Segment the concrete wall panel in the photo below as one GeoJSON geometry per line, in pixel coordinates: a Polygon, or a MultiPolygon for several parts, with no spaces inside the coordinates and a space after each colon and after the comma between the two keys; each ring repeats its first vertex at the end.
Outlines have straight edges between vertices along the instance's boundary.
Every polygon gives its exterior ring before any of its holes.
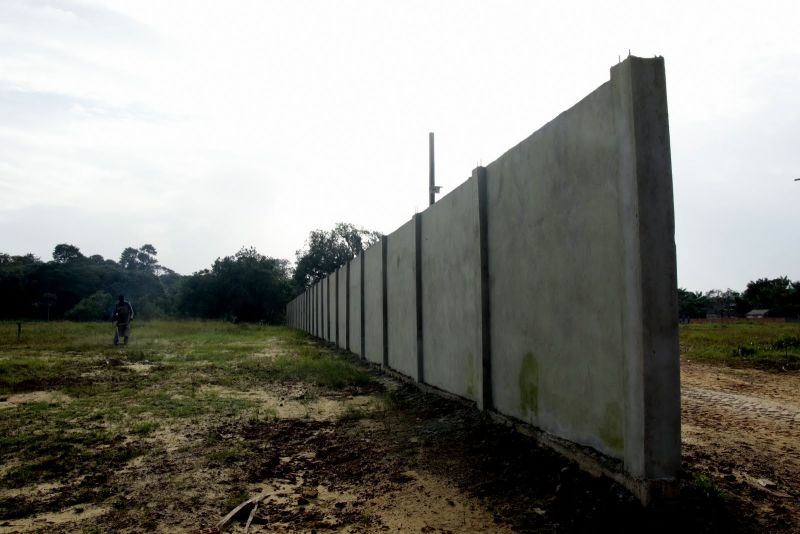
{"type": "Polygon", "coordinates": [[[383,332],[383,288],[382,253],[383,247],[382,243],[378,242],[367,249],[364,253],[364,288],[365,344],[364,357],[369,361],[379,364],[383,364],[383,349],[384,345],[383,332]]]}
{"type": "Polygon", "coordinates": [[[349,350],[355,354],[363,356],[363,351],[361,345],[361,276],[362,255],[360,255],[351,261],[350,265],[349,302],[349,315],[350,319],[349,330],[349,350]]]}
{"type": "Polygon", "coordinates": [[[321,282],[318,281],[314,286],[313,297],[315,305],[314,308],[315,323],[314,328],[314,333],[316,337],[321,337],[322,327],[321,325],[322,321],[321,289],[321,282]]]}
{"type": "Polygon", "coordinates": [[[618,167],[610,86],[608,82],[487,167],[488,235],[490,284],[493,387],[496,409],[534,424],[550,432],[619,457],[624,449],[623,347],[620,320],[623,306],[622,281],[624,270],[618,205],[619,185],[615,178],[618,167]]]}
{"type": "Polygon", "coordinates": [[[389,367],[413,378],[417,379],[416,297],[415,238],[415,228],[413,219],[387,237],[387,292],[389,367]]]}
{"type": "Polygon", "coordinates": [[[329,312],[330,316],[330,329],[327,340],[331,343],[335,343],[337,334],[337,330],[338,324],[337,320],[336,291],[337,285],[336,274],[335,272],[330,274],[327,278],[330,286],[329,296],[330,300],[329,312]]]}
{"type": "Polygon", "coordinates": [[[475,400],[479,389],[481,359],[480,342],[481,317],[479,275],[479,234],[477,180],[471,179],[438,201],[424,212],[421,225],[423,350],[425,382],[458,395],[475,400]]]}
{"type": "Polygon", "coordinates": [[[338,331],[337,344],[341,349],[346,349],[347,333],[347,293],[348,289],[347,278],[347,263],[337,270],[338,304],[337,303],[338,331]]]}
{"type": "Polygon", "coordinates": [[[329,290],[329,278],[325,277],[321,282],[321,291],[322,313],[322,330],[320,338],[327,341],[329,339],[328,332],[330,321],[328,292],[329,290]]]}
{"type": "Polygon", "coordinates": [[[632,59],[613,69],[611,80],[487,167],[488,224],[493,386],[497,410],[532,423],[549,432],[624,460],[627,471],[636,476],[673,477],[680,463],[676,312],[673,315],[675,286],[674,235],[665,88],[661,60],[632,59]],[[631,68],[647,71],[638,78],[631,68]],[[662,85],[656,84],[660,62],[662,85]]]}

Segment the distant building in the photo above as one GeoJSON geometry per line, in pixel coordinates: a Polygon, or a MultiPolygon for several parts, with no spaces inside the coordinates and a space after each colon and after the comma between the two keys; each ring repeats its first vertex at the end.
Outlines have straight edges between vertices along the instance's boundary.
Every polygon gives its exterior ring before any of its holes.
{"type": "Polygon", "coordinates": [[[746,314],[746,318],[751,319],[758,319],[765,318],[770,310],[766,309],[754,309],[746,314]]]}

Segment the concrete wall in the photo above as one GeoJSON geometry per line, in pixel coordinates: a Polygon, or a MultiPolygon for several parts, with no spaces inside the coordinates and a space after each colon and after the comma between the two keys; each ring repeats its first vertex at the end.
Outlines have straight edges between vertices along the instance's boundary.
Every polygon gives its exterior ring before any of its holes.
{"type": "Polygon", "coordinates": [[[337,339],[338,327],[337,286],[338,288],[338,270],[328,278],[330,285],[330,291],[329,295],[330,299],[330,305],[329,309],[330,319],[330,328],[328,341],[335,344],[337,339]]]}
{"type": "MultiPolygon", "coordinates": [[[[664,481],[675,481],[680,465],[680,406],[674,218],[664,59],[631,58],[611,68],[610,80],[484,168],[474,169],[473,177],[352,261],[350,283],[346,284],[346,266],[322,282],[322,293],[329,283],[332,297],[339,278],[340,298],[330,310],[333,325],[338,311],[341,326],[350,309],[350,330],[339,331],[339,346],[347,345],[343,333],[350,332],[350,350],[360,351],[360,277],[360,260],[364,268],[364,356],[415,379],[477,402],[478,406],[533,424],[549,435],[590,447],[620,462],[626,484],[644,499],[664,481]]],[[[306,303],[292,302],[302,318],[306,303]]]]}
{"type": "Polygon", "coordinates": [[[347,304],[348,296],[347,273],[349,264],[344,264],[337,272],[338,301],[337,312],[339,332],[337,340],[337,345],[343,349],[347,349],[348,323],[347,325],[348,315],[347,304]]]}
{"type": "Polygon", "coordinates": [[[364,268],[364,320],[365,340],[364,357],[369,361],[379,364],[383,363],[384,340],[383,331],[383,268],[382,264],[383,250],[383,243],[379,242],[368,248],[363,254],[364,268]]]}
{"type": "Polygon", "coordinates": [[[624,261],[619,213],[620,184],[614,179],[619,165],[610,84],[606,84],[487,167],[487,200],[491,221],[488,233],[490,285],[490,301],[504,304],[492,308],[491,325],[494,404],[499,411],[530,422],[547,431],[619,458],[624,450],[624,373],[622,324],[624,261]]]}
{"type": "Polygon", "coordinates": [[[348,290],[349,294],[349,345],[348,350],[363,357],[361,337],[362,333],[361,314],[361,271],[363,255],[359,255],[350,262],[350,281],[348,290]]]}
{"type": "Polygon", "coordinates": [[[478,190],[476,180],[470,179],[424,212],[421,223],[423,354],[436,356],[424,358],[424,378],[426,383],[475,401],[479,385],[481,317],[480,313],[479,254],[478,190]]]}
{"type": "Polygon", "coordinates": [[[415,282],[416,278],[415,257],[415,231],[413,219],[387,237],[386,261],[388,337],[388,361],[389,367],[418,380],[417,358],[416,307],[415,282]]]}
{"type": "Polygon", "coordinates": [[[314,294],[313,298],[315,305],[314,311],[315,321],[315,331],[314,335],[322,339],[323,323],[322,289],[322,281],[318,281],[314,287],[314,294]]]}
{"type": "Polygon", "coordinates": [[[329,292],[330,278],[326,278],[322,280],[321,287],[321,297],[322,311],[321,315],[322,319],[322,329],[321,338],[329,342],[329,329],[330,325],[329,314],[329,292]]]}

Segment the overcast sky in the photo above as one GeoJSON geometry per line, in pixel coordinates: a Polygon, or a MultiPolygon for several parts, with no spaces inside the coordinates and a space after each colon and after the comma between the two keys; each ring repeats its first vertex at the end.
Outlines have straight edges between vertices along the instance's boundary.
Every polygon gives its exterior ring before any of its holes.
{"type": "Polygon", "coordinates": [[[427,206],[427,132],[436,132],[437,181],[446,193],[466,179],[477,164],[487,164],[606,81],[618,57],[663,55],[666,62],[676,214],[679,285],[690,289],[743,288],[750,279],[783,275],[800,280],[800,147],[800,2],[653,2],[451,1],[217,1],[111,0],[103,2],[0,0],[0,253],[35,253],[47,261],[56,243],[73,243],[85,253],[117,259],[124,247],[153,243],[162,264],[185,274],[210,266],[217,257],[233,254],[243,246],[254,246],[263,254],[292,260],[310,231],[344,221],[389,233],[427,206]]]}

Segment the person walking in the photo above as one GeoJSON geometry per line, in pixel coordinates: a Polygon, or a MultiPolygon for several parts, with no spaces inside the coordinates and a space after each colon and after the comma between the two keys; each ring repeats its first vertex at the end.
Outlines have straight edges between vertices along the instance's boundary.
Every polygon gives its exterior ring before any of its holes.
{"type": "Polygon", "coordinates": [[[123,295],[119,295],[118,301],[115,306],[112,316],[112,321],[115,325],[114,345],[118,345],[120,339],[122,336],[124,345],[128,344],[131,328],[131,321],[133,320],[134,314],[131,304],[125,300],[123,295]]]}

